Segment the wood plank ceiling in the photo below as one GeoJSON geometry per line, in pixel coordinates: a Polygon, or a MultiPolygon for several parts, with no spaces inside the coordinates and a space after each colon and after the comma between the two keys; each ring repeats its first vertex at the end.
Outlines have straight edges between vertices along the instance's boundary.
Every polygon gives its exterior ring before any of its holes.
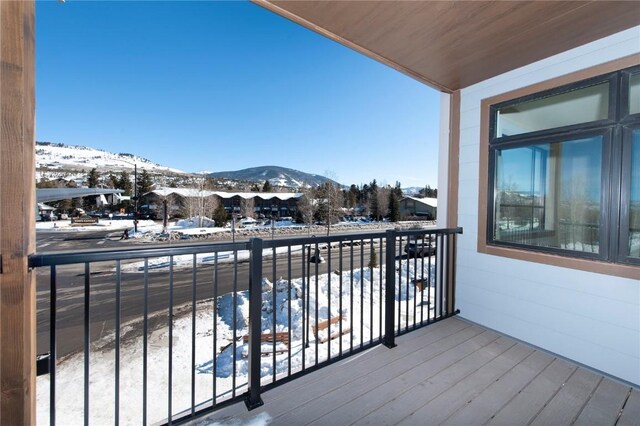
{"type": "Polygon", "coordinates": [[[339,1],[253,0],[258,4],[399,70],[442,91],[452,92],[508,71],[640,24],[640,7],[636,2],[616,1],[504,1],[339,1]]]}

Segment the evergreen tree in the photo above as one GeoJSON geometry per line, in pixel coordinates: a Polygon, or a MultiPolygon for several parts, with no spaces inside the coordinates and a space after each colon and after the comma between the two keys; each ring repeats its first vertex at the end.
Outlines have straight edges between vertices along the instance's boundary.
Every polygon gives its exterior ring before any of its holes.
{"type": "Polygon", "coordinates": [[[228,215],[222,203],[220,203],[217,207],[214,212],[213,218],[215,222],[216,227],[225,227],[228,219],[228,215]]]}
{"type": "Polygon", "coordinates": [[[153,189],[153,181],[149,173],[144,168],[137,181],[138,186],[137,190],[138,196],[142,201],[145,194],[149,192],[153,189]]]}
{"type": "Polygon", "coordinates": [[[118,188],[119,186],[119,178],[114,175],[110,173],[108,177],[108,185],[112,188],[118,188]]]}
{"type": "Polygon", "coordinates": [[[90,171],[87,178],[87,186],[90,188],[94,188],[98,187],[100,175],[97,171],[96,168],[94,168],[90,170],[90,171]]]}
{"type": "Polygon", "coordinates": [[[352,184],[349,189],[346,195],[346,203],[348,208],[354,208],[360,200],[360,195],[361,197],[360,191],[356,185],[352,184]]]}
{"type": "Polygon", "coordinates": [[[391,190],[389,193],[389,220],[392,222],[398,222],[400,219],[400,200],[395,190],[391,190]]]}
{"type": "Polygon", "coordinates": [[[368,265],[369,268],[374,268],[378,267],[378,259],[377,254],[375,248],[375,246],[372,246],[370,254],[370,259],[368,265]]]}
{"type": "Polygon", "coordinates": [[[262,192],[272,192],[272,186],[269,180],[265,180],[265,182],[262,189],[262,192]]]}
{"type": "Polygon", "coordinates": [[[260,188],[258,184],[256,183],[255,183],[251,185],[250,190],[252,192],[260,192],[260,188]]]}
{"type": "MultiPolygon", "coordinates": [[[[131,181],[130,176],[127,172],[123,170],[118,178],[116,189],[121,189],[125,192],[121,195],[129,196],[133,196],[133,185],[131,181]]],[[[124,208],[128,210],[131,205],[131,201],[123,201],[117,206],[120,208],[124,208]]]]}
{"type": "Polygon", "coordinates": [[[397,198],[399,199],[403,198],[404,195],[401,187],[401,183],[398,181],[397,180],[395,186],[392,191],[395,192],[397,198]]]}
{"type": "Polygon", "coordinates": [[[117,189],[121,189],[124,191],[124,195],[128,195],[129,196],[133,195],[133,187],[129,173],[125,171],[122,171],[118,179],[117,189]]]}

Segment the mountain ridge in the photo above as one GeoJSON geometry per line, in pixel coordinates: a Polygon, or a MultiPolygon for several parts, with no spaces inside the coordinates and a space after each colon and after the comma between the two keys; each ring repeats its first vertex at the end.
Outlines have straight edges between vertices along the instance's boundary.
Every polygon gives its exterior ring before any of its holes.
{"type": "Polygon", "coordinates": [[[268,180],[273,186],[297,187],[312,186],[316,186],[327,182],[331,182],[336,185],[344,186],[322,175],[313,174],[290,168],[279,166],[267,165],[253,167],[232,171],[225,171],[209,173],[209,176],[216,178],[245,180],[257,182],[264,182],[268,180]]]}

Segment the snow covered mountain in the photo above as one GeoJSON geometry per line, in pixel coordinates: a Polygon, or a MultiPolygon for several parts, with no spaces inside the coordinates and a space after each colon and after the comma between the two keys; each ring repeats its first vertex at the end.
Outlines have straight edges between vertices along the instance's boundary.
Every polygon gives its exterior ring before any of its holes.
{"type": "Polygon", "coordinates": [[[402,188],[403,194],[406,196],[413,196],[419,194],[420,191],[425,189],[423,188],[425,187],[405,187],[407,188],[402,188]]]}
{"type": "Polygon", "coordinates": [[[235,171],[227,171],[211,173],[210,176],[216,178],[242,180],[263,183],[267,180],[274,186],[295,187],[312,186],[316,186],[328,181],[341,185],[324,176],[302,172],[298,170],[276,166],[261,166],[235,171]]]}
{"type": "Polygon", "coordinates": [[[100,172],[108,172],[133,171],[135,164],[139,170],[144,169],[151,173],[160,174],[180,175],[185,173],[173,168],[160,165],[149,160],[132,154],[124,153],[112,153],[107,151],[81,146],[74,146],[57,143],[43,142],[36,142],[36,165],[37,179],[44,177],[51,179],[62,177],[70,178],[75,174],[85,174],[94,167],[100,172]]]}

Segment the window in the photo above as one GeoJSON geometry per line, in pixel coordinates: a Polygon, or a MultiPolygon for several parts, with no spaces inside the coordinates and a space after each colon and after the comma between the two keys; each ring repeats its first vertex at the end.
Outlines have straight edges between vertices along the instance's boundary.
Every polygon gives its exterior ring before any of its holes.
{"type": "Polygon", "coordinates": [[[492,245],[519,248],[581,258],[640,265],[640,67],[635,67],[493,105],[490,109],[489,172],[489,199],[487,215],[487,242],[492,245]]]}

